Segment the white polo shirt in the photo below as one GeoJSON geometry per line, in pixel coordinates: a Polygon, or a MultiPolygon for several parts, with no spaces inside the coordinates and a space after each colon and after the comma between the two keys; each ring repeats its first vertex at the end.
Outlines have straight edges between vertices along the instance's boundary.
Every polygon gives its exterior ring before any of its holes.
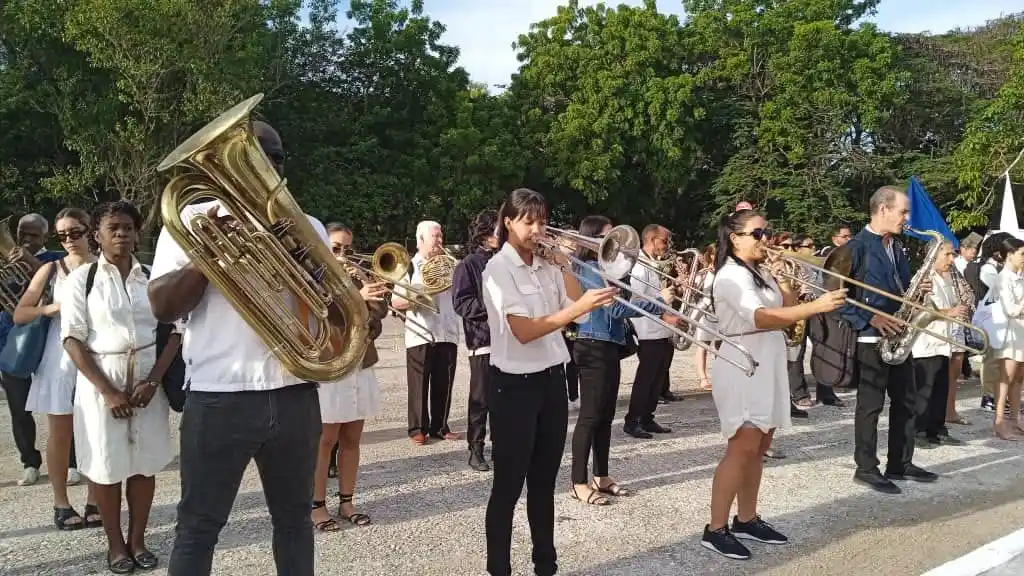
{"type": "MultiPolygon", "coordinates": [[[[418,307],[412,306],[404,312],[406,317],[405,344],[407,349],[426,344],[431,342],[420,334],[425,326],[434,339],[432,343],[440,343],[444,342],[457,344],[459,340],[459,327],[460,321],[454,309],[452,297],[452,288],[433,296],[433,303],[438,309],[437,313],[418,307]],[[417,323],[415,330],[409,327],[411,320],[417,323]]],[[[426,259],[418,252],[411,260],[413,273],[411,279],[407,277],[400,280],[414,286],[423,284],[422,266],[426,259]]],[[[394,291],[396,295],[404,297],[408,295],[407,291],[401,286],[396,286],[394,291]]]]}
{"type": "MultiPolygon", "coordinates": [[[[220,291],[210,283],[198,305],[190,314],[185,324],[182,353],[186,366],[186,379],[190,390],[212,392],[264,391],[277,389],[305,382],[286,371],[253,329],[246,323],[220,291]]],[[[188,256],[164,227],[159,234],[150,276],[152,280],[181,269],[190,262],[188,256]]],[[[181,214],[181,220],[187,224],[194,215],[205,213],[218,202],[212,201],[186,207],[181,214]]],[[[329,245],[328,235],[322,223],[315,218],[306,216],[325,244],[329,245]]],[[[221,208],[219,214],[226,215],[227,211],[221,208]]]]}
{"type": "MultiPolygon", "coordinates": [[[[567,295],[562,271],[542,258],[534,256],[532,265],[527,265],[511,245],[507,243],[488,262],[482,274],[484,303],[487,309],[491,341],[490,350],[490,364],[508,374],[532,374],[571,361],[561,331],[557,330],[527,344],[522,344],[512,333],[507,320],[508,315],[538,318],[551,315],[574,303],[567,295]]],[[[584,322],[589,315],[583,315],[575,321],[584,322]]]]}

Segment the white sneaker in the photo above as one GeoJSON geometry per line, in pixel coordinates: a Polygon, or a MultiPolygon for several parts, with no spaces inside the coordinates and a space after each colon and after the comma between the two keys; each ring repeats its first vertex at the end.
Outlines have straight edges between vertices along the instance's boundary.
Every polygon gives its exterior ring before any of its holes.
{"type": "Polygon", "coordinates": [[[569,405],[570,411],[574,412],[578,412],[580,408],[580,402],[577,398],[577,400],[573,400],[569,402],[569,405]]]}
{"type": "Polygon", "coordinates": [[[67,475],[67,482],[66,482],[68,486],[74,486],[80,483],[82,478],[80,473],[77,469],[73,468],[69,468],[67,475]]]}
{"type": "Polygon", "coordinates": [[[40,475],[38,469],[33,467],[28,467],[24,469],[22,479],[18,483],[19,486],[28,486],[36,484],[38,482],[40,475]]]}

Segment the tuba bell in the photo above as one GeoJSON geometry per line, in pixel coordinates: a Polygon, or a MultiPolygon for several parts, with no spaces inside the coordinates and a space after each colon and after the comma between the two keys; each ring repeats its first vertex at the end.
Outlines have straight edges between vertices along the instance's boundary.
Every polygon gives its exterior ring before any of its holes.
{"type": "Polygon", "coordinates": [[[8,259],[10,254],[18,245],[10,233],[9,223],[11,219],[10,216],[0,221],[0,309],[12,314],[20,299],[30,283],[32,275],[32,270],[28,262],[12,262],[8,259]]]}
{"type": "Polygon", "coordinates": [[[352,280],[308,220],[265,155],[253,131],[250,113],[264,96],[259,94],[239,103],[183,142],[161,162],[157,169],[161,172],[176,168],[181,171],[165,186],[160,209],[165,227],[195,265],[224,296],[292,375],[303,379],[322,382],[338,380],[360,366],[368,344],[368,310],[352,280]],[[180,216],[184,207],[206,199],[217,200],[232,218],[229,222],[211,219],[207,214],[197,214],[185,223],[180,216]],[[292,296],[301,312],[293,310],[292,296]]]}

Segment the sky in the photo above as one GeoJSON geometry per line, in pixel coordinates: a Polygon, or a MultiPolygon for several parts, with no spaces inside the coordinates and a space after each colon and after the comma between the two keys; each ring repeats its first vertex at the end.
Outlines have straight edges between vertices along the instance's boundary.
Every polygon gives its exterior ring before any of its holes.
{"type": "MultiPolygon", "coordinates": [[[[425,0],[425,13],[447,26],[443,42],[460,47],[460,63],[469,73],[473,81],[494,85],[507,84],[519,67],[512,45],[520,33],[526,32],[531,24],[553,15],[564,0],[425,0]]],[[[884,30],[907,33],[928,31],[934,33],[942,33],[954,28],[975,26],[1002,15],[1024,10],[1024,0],[882,0],[875,16],[868,18],[884,30]]],[[[660,11],[683,15],[681,0],[656,0],[660,11]]],[[[609,5],[641,5],[643,0],[614,0],[604,2],[609,5]]],[[[593,5],[597,1],[581,0],[580,5],[593,5]]],[[[344,30],[348,24],[339,21],[339,28],[344,30]]]]}

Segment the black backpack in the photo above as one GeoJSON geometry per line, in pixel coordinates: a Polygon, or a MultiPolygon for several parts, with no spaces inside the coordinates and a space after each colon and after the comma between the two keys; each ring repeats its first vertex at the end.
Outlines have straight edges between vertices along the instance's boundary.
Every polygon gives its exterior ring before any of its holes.
{"type": "MultiPolygon", "coordinates": [[[[161,383],[171,409],[180,413],[183,409],[187,392],[184,386],[185,382],[185,365],[180,345],[174,359],[165,374],[161,383]]],[[[156,334],[156,351],[157,359],[161,355],[171,336],[174,328],[173,324],[158,323],[156,334]]],[[[94,284],[97,267],[97,263],[93,262],[90,266],[87,275],[85,291],[86,298],[88,298],[94,284]]],[[[141,265],[145,276],[149,279],[150,271],[149,266],[141,265]]]]}

